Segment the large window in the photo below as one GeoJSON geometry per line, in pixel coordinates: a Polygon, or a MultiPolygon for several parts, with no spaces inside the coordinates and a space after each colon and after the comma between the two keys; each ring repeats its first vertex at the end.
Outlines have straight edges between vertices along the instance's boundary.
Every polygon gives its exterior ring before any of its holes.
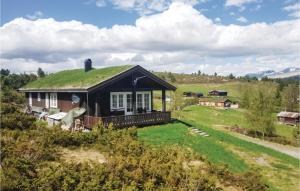
{"type": "Polygon", "coordinates": [[[55,108],[57,108],[57,93],[50,93],[50,107],[55,108]]]}
{"type": "Polygon", "coordinates": [[[150,92],[138,92],[137,95],[137,101],[136,99],[137,103],[136,101],[137,105],[137,109],[142,109],[148,111],[152,110],[151,109],[151,96],[150,92]]]}
{"type": "MultiPolygon", "coordinates": [[[[111,110],[127,110],[127,112],[131,112],[132,110],[132,96],[131,92],[111,92],[110,95],[110,106],[111,110]]],[[[151,93],[149,92],[137,92],[136,95],[136,108],[138,109],[142,109],[148,111],[152,110],[151,109],[151,93]]]]}
{"type": "Polygon", "coordinates": [[[110,97],[111,99],[111,110],[119,110],[124,109],[124,103],[125,105],[124,101],[125,101],[124,97],[124,93],[120,92],[112,92],[110,97]]]}

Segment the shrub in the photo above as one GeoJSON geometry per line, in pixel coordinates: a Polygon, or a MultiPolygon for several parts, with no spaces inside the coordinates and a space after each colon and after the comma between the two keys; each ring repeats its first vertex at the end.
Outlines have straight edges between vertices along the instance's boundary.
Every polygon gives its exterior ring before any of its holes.
{"type": "Polygon", "coordinates": [[[20,129],[22,130],[31,128],[35,128],[35,121],[36,121],[35,117],[31,116],[30,116],[26,114],[16,112],[14,113],[7,114],[5,115],[1,115],[0,127],[2,128],[15,129],[20,129]]]}

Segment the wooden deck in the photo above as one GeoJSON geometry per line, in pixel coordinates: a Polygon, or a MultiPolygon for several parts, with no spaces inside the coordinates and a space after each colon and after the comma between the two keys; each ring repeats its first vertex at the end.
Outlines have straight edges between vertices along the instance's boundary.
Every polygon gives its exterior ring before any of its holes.
{"type": "Polygon", "coordinates": [[[161,124],[170,122],[171,118],[171,112],[154,112],[150,113],[146,113],[133,115],[109,116],[111,117],[97,117],[84,115],[84,124],[86,127],[91,128],[95,125],[99,123],[103,123],[104,127],[108,127],[110,123],[111,124],[116,128],[130,127],[135,126],[145,126],[150,125],[161,124]]]}

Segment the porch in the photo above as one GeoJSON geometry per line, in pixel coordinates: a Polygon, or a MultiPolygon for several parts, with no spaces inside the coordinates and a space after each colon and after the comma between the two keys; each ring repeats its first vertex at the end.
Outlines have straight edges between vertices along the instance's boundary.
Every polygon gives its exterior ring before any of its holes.
{"type": "Polygon", "coordinates": [[[150,125],[161,124],[170,122],[171,118],[171,112],[169,111],[164,111],[160,112],[157,112],[145,113],[130,115],[108,116],[110,117],[98,117],[85,115],[84,118],[84,126],[88,128],[92,128],[95,124],[102,123],[104,127],[108,127],[110,123],[111,124],[116,128],[130,127],[135,126],[145,126],[150,125]]]}

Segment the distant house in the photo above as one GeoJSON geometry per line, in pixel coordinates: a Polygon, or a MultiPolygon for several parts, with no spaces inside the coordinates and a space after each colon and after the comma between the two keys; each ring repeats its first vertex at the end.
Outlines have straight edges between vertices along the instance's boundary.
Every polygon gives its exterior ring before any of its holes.
{"type": "Polygon", "coordinates": [[[208,95],[211,96],[227,96],[228,92],[227,94],[227,91],[221,90],[212,90],[210,91],[209,91],[208,95]]]}
{"type": "Polygon", "coordinates": [[[83,120],[85,126],[89,127],[101,121],[105,125],[112,123],[117,127],[147,125],[157,123],[165,123],[170,121],[170,112],[166,111],[166,90],[176,91],[176,87],[163,80],[140,66],[118,66],[99,69],[93,69],[90,61],[85,63],[85,69],[67,70],[52,74],[30,83],[19,90],[25,93],[28,105],[37,110],[42,110],[48,112],[64,112],[66,113],[75,108],[83,108],[86,110],[83,120]],[[160,112],[153,109],[153,91],[158,90],[162,92],[162,108],[160,112]]]}
{"type": "Polygon", "coordinates": [[[211,98],[207,97],[209,98],[199,98],[199,105],[206,106],[216,107],[223,108],[230,108],[232,104],[232,101],[228,99],[218,98],[211,98]]]}
{"type": "Polygon", "coordinates": [[[299,124],[300,114],[300,113],[294,112],[289,112],[283,111],[279,113],[278,112],[277,117],[278,121],[285,124],[293,125],[297,125],[299,124]]]}
{"type": "Polygon", "coordinates": [[[203,93],[197,92],[183,92],[183,96],[188,97],[194,97],[199,98],[203,96],[203,93]]]}

